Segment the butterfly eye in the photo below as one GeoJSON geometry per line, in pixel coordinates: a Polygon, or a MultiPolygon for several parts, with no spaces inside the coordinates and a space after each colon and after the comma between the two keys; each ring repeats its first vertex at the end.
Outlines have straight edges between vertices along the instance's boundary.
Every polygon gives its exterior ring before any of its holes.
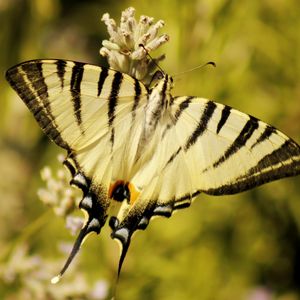
{"type": "Polygon", "coordinates": [[[165,74],[161,70],[157,70],[152,77],[151,82],[150,80],[150,85],[152,85],[157,86],[158,82],[159,81],[164,78],[165,74]]]}
{"type": "Polygon", "coordinates": [[[152,78],[152,81],[155,81],[163,79],[165,75],[164,74],[161,70],[159,70],[155,72],[152,78]]]}

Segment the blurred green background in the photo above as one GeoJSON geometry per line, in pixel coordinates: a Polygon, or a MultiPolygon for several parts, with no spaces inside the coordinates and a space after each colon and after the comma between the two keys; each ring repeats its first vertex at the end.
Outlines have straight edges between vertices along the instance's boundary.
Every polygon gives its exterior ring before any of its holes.
{"type": "MultiPolygon", "coordinates": [[[[161,49],[167,56],[161,67],[171,75],[210,61],[216,61],[217,68],[206,67],[178,77],[173,95],[196,95],[209,98],[232,106],[272,124],[299,142],[300,136],[300,0],[227,1],[223,0],[176,1],[170,0],[153,1],[53,0],[0,0],[0,76],[1,98],[0,121],[0,198],[0,299],[106,299],[109,291],[114,285],[119,252],[117,244],[109,238],[110,228],[104,229],[99,237],[93,236],[88,239],[76,260],[60,283],[54,286],[50,284],[50,278],[58,272],[67,255],[65,250],[74,239],[66,228],[64,219],[56,215],[37,198],[37,190],[44,185],[40,178],[40,169],[46,165],[56,169],[60,166],[56,158],[59,150],[44,137],[26,107],[4,80],[4,73],[7,68],[22,61],[37,58],[62,58],[106,65],[99,53],[102,39],[108,38],[105,25],[100,20],[103,13],[107,12],[118,21],[122,10],[130,6],[135,7],[137,19],[142,14],[165,20],[166,25],[160,32],[170,34],[170,41],[161,49]]],[[[174,214],[170,219],[156,218],[145,232],[138,232],[133,240],[123,268],[118,288],[118,299],[164,299],[168,300],[195,299],[300,300],[300,178],[290,178],[266,185],[252,191],[229,197],[209,197],[201,194],[191,207],[174,214]]]]}

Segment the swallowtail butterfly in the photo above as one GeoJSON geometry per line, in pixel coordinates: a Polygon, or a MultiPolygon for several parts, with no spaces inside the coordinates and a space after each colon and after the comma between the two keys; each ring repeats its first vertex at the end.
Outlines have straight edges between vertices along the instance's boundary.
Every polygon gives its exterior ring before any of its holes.
{"type": "Polygon", "coordinates": [[[58,281],[79,249],[84,238],[93,231],[99,234],[109,215],[111,206],[118,206],[117,212],[110,216],[109,223],[112,230],[112,238],[120,240],[122,249],[119,265],[120,270],[134,232],[140,229],[144,230],[153,216],[170,217],[175,210],[190,206],[192,200],[202,192],[212,195],[236,194],[273,180],[300,174],[300,148],[298,144],[275,128],[251,116],[238,111],[228,106],[198,97],[173,97],[170,92],[172,87],[172,77],[164,74],[151,89],[147,89],[140,81],[123,73],[93,65],[73,61],[57,60],[33,60],[16,65],[7,71],[6,78],[27,106],[46,135],[59,146],[68,151],[64,164],[72,175],[71,184],[82,189],[83,197],[79,206],[87,215],[85,224],[81,230],[70,255],[60,274],[52,281],[58,281]]]}

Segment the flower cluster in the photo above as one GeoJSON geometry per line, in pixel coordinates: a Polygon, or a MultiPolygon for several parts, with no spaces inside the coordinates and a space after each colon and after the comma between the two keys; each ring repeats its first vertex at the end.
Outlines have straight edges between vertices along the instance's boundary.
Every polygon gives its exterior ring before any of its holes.
{"type": "MultiPolygon", "coordinates": [[[[70,179],[65,169],[62,166],[56,173],[55,177],[50,167],[46,166],[41,170],[41,178],[45,183],[45,187],[38,189],[38,196],[43,203],[51,207],[56,215],[66,218],[66,227],[74,236],[82,227],[84,222],[84,218],[80,217],[72,216],[71,213],[78,208],[78,205],[82,197],[79,191],[69,186],[69,181],[70,179]]],[[[61,163],[64,159],[64,156],[59,154],[58,159],[61,163]]]]}
{"type": "MultiPolygon", "coordinates": [[[[38,196],[43,203],[53,208],[56,215],[65,217],[71,213],[76,207],[77,209],[80,199],[80,194],[74,189],[69,186],[69,181],[70,179],[66,171],[61,167],[54,176],[50,167],[46,166],[41,170],[41,176],[42,180],[46,183],[46,187],[38,189],[38,196]]],[[[63,155],[59,155],[58,159],[61,163],[64,159],[63,155]]]]}
{"type": "Polygon", "coordinates": [[[49,260],[43,260],[38,256],[29,254],[29,250],[27,246],[23,244],[16,247],[12,252],[8,261],[4,264],[0,264],[0,273],[1,287],[10,290],[10,296],[4,299],[21,299],[25,300],[30,299],[49,299],[56,300],[79,299],[102,300],[107,299],[109,288],[108,282],[102,279],[92,283],[79,271],[73,271],[68,281],[65,281],[63,285],[53,285],[49,284],[49,276],[60,266],[61,262],[49,260]]]}
{"type": "Polygon", "coordinates": [[[102,42],[103,47],[100,50],[100,54],[108,59],[110,67],[116,70],[130,75],[141,81],[147,86],[150,82],[157,62],[165,58],[163,54],[161,56],[152,60],[146,55],[156,49],[169,40],[169,36],[165,34],[161,35],[158,34],[160,28],[164,27],[164,22],[161,20],[153,24],[153,18],[146,16],[141,16],[138,23],[135,17],[135,9],[131,7],[123,11],[121,17],[120,26],[117,26],[115,20],[111,18],[109,14],[105,13],[102,17],[102,21],[106,24],[110,39],[102,42]]]}

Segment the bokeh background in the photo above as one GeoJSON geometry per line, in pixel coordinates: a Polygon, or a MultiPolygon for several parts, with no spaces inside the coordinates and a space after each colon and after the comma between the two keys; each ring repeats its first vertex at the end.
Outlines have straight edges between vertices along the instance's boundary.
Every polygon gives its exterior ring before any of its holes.
{"type": "MultiPolygon", "coordinates": [[[[299,142],[300,138],[300,4],[298,0],[270,0],[252,1],[214,0],[182,1],[166,0],[156,1],[0,0],[0,85],[1,89],[0,126],[0,299],[10,300],[27,299],[109,299],[109,294],[114,285],[119,252],[117,244],[109,238],[110,229],[104,228],[100,236],[92,236],[87,240],[78,257],[59,284],[51,285],[50,280],[59,270],[74,239],[65,227],[65,220],[38,199],[37,190],[46,184],[40,179],[40,170],[48,164],[54,172],[61,167],[56,157],[60,150],[45,138],[25,106],[4,80],[4,73],[7,68],[22,61],[37,58],[64,58],[106,65],[99,53],[102,39],[108,38],[105,26],[100,20],[103,13],[107,12],[118,21],[122,10],[130,6],[135,7],[137,19],[141,14],[164,20],[166,24],[161,33],[170,34],[170,40],[158,54],[165,53],[167,58],[160,66],[171,75],[210,61],[216,61],[217,68],[206,67],[177,77],[174,95],[200,95],[227,104],[272,124],[299,142]]],[[[118,288],[118,299],[164,299],[168,300],[197,299],[293,300],[300,299],[300,178],[288,178],[235,196],[211,197],[200,195],[189,208],[174,214],[170,219],[156,218],[145,232],[138,232],[133,240],[123,268],[118,288]]]]}

